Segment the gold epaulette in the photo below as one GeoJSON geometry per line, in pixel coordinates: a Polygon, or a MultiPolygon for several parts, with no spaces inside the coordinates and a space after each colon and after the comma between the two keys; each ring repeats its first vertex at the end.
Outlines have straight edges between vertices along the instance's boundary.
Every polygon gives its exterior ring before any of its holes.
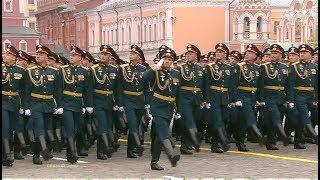
{"type": "Polygon", "coordinates": [[[266,62],[261,65],[267,65],[271,63],[272,62],[266,62]]]}
{"type": "Polygon", "coordinates": [[[253,64],[257,66],[262,66],[260,64],[254,63],[253,64]]]}
{"type": "Polygon", "coordinates": [[[298,61],[293,63],[290,65],[295,65],[301,63],[298,61]]]}
{"type": "Polygon", "coordinates": [[[60,68],[64,68],[70,66],[68,65],[64,65],[60,66],[60,68]]]}
{"type": "Polygon", "coordinates": [[[128,64],[123,64],[119,66],[122,68],[130,65],[128,64]]]}
{"type": "Polygon", "coordinates": [[[84,69],[87,70],[88,70],[90,69],[84,66],[80,66],[84,69]]]}
{"type": "Polygon", "coordinates": [[[2,63],[2,66],[4,66],[6,65],[2,63]]]}
{"type": "Polygon", "coordinates": [[[211,62],[211,63],[206,64],[209,66],[216,64],[215,62],[211,62]]]}
{"type": "Polygon", "coordinates": [[[25,70],[25,68],[21,66],[16,64],[15,66],[25,70]]]}
{"type": "Polygon", "coordinates": [[[27,70],[31,70],[37,68],[37,66],[34,66],[27,68],[27,70]]]}
{"type": "Polygon", "coordinates": [[[99,66],[99,64],[94,64],[96,65],[92,65],[91,68],[91,69],[95,68],[99,66]]]}
{"type": "Polygon", "coordinates": [[[58,69],[59,68],[55,68],[51,66],[48,66],[48,68],[52,69],[57,71],[58,69]]]}
{"type": "Polygon", "coordinates": [[[243,62],[239,62],[241,63],[237,63],[237,65],[241,66],[247,63],[243,62]]]}
{"type": "Polygon", "coordinates": [[[109,64],[109,66],[116,68],[118,67],[115,65],[109,64]]]}
{"type": "Polygon", "coordinates": [[[145,68],[147,67],[141,64],[136,64],[141,66],[145,68]]]}

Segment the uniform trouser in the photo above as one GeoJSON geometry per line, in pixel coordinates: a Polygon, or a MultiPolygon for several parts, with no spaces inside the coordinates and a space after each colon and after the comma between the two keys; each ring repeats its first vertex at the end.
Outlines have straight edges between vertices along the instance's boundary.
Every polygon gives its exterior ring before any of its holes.
{"type": "Polygon", "coordinates": [[[11,139],[12,137],[13,130],[14,130],[16,125],[19,120],[19,110],[14,111],[10,111],[3,108],[2,109],[2,138],[11,139]]]}
{"type": "Polygon", "coordinates": [[[277,130],[278,132],[277,125],[279,125],[280,124],[282,128],[282,119],[280,119],[284,116],[282,116],[285,112],[285,106],[284,108],[283,104],[277,104],[273,102],[266,102],[265,108],[267,115],[266,121],[268,129],[267,134],[267,143],[274,144],[276,143],[276,136],[277,130]]]}
{"type": "Polygon", "coordinates": [[[135,133],[139,134],[139,128],[142,116],[144,115],[145,111],[144,109],[136,109],[124,107],[126,117],[127,117],[129,129],[128,142],[128,150],[132,150],[136,145],[133,135],[133,133],[135,133]]]}
{"type": "Polygon", "coordinates": [[[83,116],[82,112],[76,112],[64,109],[63,115],[63,119],[64,125],[66,129],[66,136],[74,138],[77,133],[78,133],[80,125],[83,121],[83,116]]]}
{"type": "Polygon", "coordinates": [[[199,110],[198,117],[195,119],[197,119],[196,124],[198,131],[203,134],[205,130],[206,124],[206,116],[208,113],[206,108],[203,108],[199,110]]]}
{"type": "MultiPolygon", "coordinates": [[[[191,139],[191,134],[188,132],[192,129],[197,130],[197,128],[196,124],[199,119],[200,108],[198,105],[190,104],[182,104],[178,107],[181,108],[181,118],[178,120],[181,120],[183,125],[182,130],[182,137],[181,146],[184,146],[187,141],[187,135],[188,137],[188,134],[191,139]]],[[[197,142],[192,142],[195,143],[197,142]]]]}
{"type": "Polygon", "coordinates": [[[96,119],[97,119],[97,129],[99,134],[106,133],[112,130],[112,110],[102,109],[96,109],[94,114],[96,119]]]}
{"type": "Polygon", "coordinates": [[[311,119],[309,116],[309,111],[311,111],[313,105],[306,102],[296,102],[297,112],[298,116],[298,120],[297,125],[295,129],[295,137],[294,139],[295,143],[304,143],[303,131],[307,124],[312,124],[311,119]]]}
{"type": "Polygon", "coordinates": [[[258,118],[257,125],[260,130],[262,135],[267,135],[269,127],[268,129],[268,127],[269,123],[268,125],[269,119],[267,118],[267,114],[265,106],[262,106],[258,107],[258,118]]]}
{"type": "Polygon", "coordinates": [[[52,112],[48,113],[39,112],[37,111],[32,111],[31,109],[31,115],[29,119],[29,120],[32,119],[34,128],[35,137],[37,137],[37,138],[42,135],[43,137],[46,134],[45,129],[49,127],[50,128],[52,129],[52,120],[53,116],[52,112]]]}
{"type": "MultiPolygon", "coordinates": [[[[223,129],[221,130],[225,131],[226,127],[225,126],[225,122],[229,121],[228,120],[229,111],[226,105],[216,105],[212,103],[210,104],[213,104],[213,107],[209,109],[208,116],[210,117],[210,121],[212,122],[214,129],[212,136],[213,140],[213,142],[221,141],[221,139],[218,139],[219,135],[218,133],[218,129],[223,129]]],[[[224,132],[224,137],[225,135],[226,137],[226,132],[224,132]]]]}
{"type": "Polygon", "coordinates": [[[285,115],[286,119],[285,117],[285,122],[284,129],[287,135],[290,135],[294,130],[295,132],[296,125],[297,127],[298,120],[298,116],[296,107],[292,108],[287,107],[286,110],[285,115]]]}

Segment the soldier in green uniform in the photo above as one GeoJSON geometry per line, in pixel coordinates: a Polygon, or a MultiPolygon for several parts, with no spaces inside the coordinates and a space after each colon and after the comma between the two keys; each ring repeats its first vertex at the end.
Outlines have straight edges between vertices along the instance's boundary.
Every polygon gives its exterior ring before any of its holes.
{"type": "Polygon", "coordinates": [[[289,145],[289,140],[282,126],[282,120],[285,109],[284,105],[286,100],[289,95],[289,83],[288,70],[287,66],[283,63],[281,63],[281,60],[284,56],[284,51],[282,47],[277,44],[273,44],[270,48],[271,53],[270,62],[262,63],[259,83],[259,87],[261,91],[260,104],[265,106],[265,120],[268,125],[266,148],[269,150],[279,150],[276,146],[276,132],[282,140],[285,147],[289,145]]]}
{"type": "Polygon", "coordinates": [[[64,125],[66,129],[66,136],[68,142],[67,155],[66,153],[68,162],[73,163],[77,162],[77,148],[75,142],[75,138],[77,138],[76,141],[79,141],[79,126],[83,121],[83,115],[86,111],[93,113],[92,102],[92,86],[90,83],[90,72],[88,68],[81,66],[81,62],[85,56],[84,52],[79,48],[75,46],[71,46],[70,51],[71,49],[70,55],[71,54],[70,64],[68,65],[61,66],[62,82],[63,80],[62,98],[61,102],[63,109],[63,117],[64,125]]]}
{"type": "Polygon", "coordinates": [[[258,79],[260,75],[260,67],[254,63],[259,53],[258,49],[254,44],[249,44],[246,48],[244,62],[238,63],[235,69],[235,73],[234,77],[237,77],[234,79],[235,87],[235,96],[234,94],[235,102],[235,106],[237,106],[238,118],[237,124],[236,143],[239,151],[249,151],[244,143],[245,139],[245,133],[247,128],[250,128],[255,134],[258,138],[261,145],[264,144],[265,140],[260,131],[257,127],[257,122],[255,114],[255,106],[258,99],[257,89],[258,83],[258,79]]]}
{"type": "Polygon", "coordinates": [[[172,167],[175,167],[180,158],[180,156],[173,150],[171,142],[170,143],[169,127],[171,120],[175,112],[175,99],[178,94],[179,86],[179,71],[171,68],[172,63],[176,56],[175,52],[171,48],[166,48],[159,51],[159,58],[161,59],[157,65],[151,69],[147,70],[144,75],[142,80],[145,82],[151,82],[151,84],[154,84],[153,89],[153,95],[150,101],[151,111],[153,118],[153,126],[155,133],[155,138],[152,146],[152,150],[151,169],[154,170],[164,170],[158,163],[160,157],[161,151],[161,145],[163,146],[166,153],[171,163],[172,167]]]}
{"type": "Polygon", "coordinates": [[[203,102],[204,85],[204,72],[201,66],[196,63],[200,60],[201,54],[200,50],[194,45],[191,44],[187,46],[186,60],[187,62],[182,64],[177,67],[180,73],[180,78],[181,80],[178,99],[177,104],[178,108],[178,112],[181,113],[181,119],[179,119],[183,124],[183,130],[180,150],[182,154],[191,154],[193,153],[187,149],[187,143],[186,145],[188,136],[198,153],[200,150],[200,141],[196,124],[197,123],[200,111],[200,106],[203,102]]]}
{"type": "Polygon", "coordinates": [[[105,160],[110,157],[113,152],[107,135],[109,132],[113,133],[112,112],[115,106],[117,106],[117,96],[116,91],[118,74],[118,70],[117,66],[112,65],[109,63],[111,59],[115,53],[111,46],[105,45],[100,46],[100,51],[101,61],[97,64],[91,67],[92,72],[93,92],[93,105],[95,110],[94,115],[97,120],[97,128],[99,136],[97,140],[97,159],[105,160]]]}
{"type": "MultiPolygon", "coordinates": [[[[16,127],[15,126],[21,121],[20,114],[23,114],[24,105],[23,102],[24,98],[24,94],[25,70],[20,67],[15,65],[16,60],[19,56],[18,51],[12,45],[8,45],[5,50],[4,58],[2,64],[2,138],[3,154],[2,158],[3,158],[2,164],[5,166],[12,166],[14,161],[11,151],[10,144],[11,139],[13,134],[12,134],[16,127]]],[[[23,136],[22,132],[17,131],[18,134],[23,136]]]]}
{"type": "Polygon", "coordinates": [[[144,65],[140,64],[140,61],[145,61],[144,55],[141,49],[136,45],[131,45],[131,51],[129,56],[130,60],[130,63],[121,65],[119,69],[118,88],[117,93],[118,91],[119,109],[120,111],[124,111],[128,121],[129,129],[128,139],[127,154],[127,158],[137,158],[137,155],[141,157],[144,150],[144,148],[141,143],[141,140],[139,136],[139,128],[141,119],[144,114],[145,110],[145,106],[147,102],[145,101],[147,93],[147,85],[142,83],[141,80],[143,74],[147,69],[144,65]]]}
{"type": "Polygon", "coordinates": [[[231,76],[233,71],[233,67],[225,62],[228,57],[229,53],[229,49],[226,45],[222,43],[218,43],[215,47],[216,58],[214,62],[210,63],[206,66],[206,71],[205,78],[206,87],[205,85],[206,93],[205,102],[207,102],[206,108],[207,106],[209,110],[208,114],[210,118],[211,124],[213,124],[213,132],[211,142],[211,152],[218,153],[222,153],[228,151],[229,148],[225,126],[227,122],[229,111],[228,106],[233,100],[233,95],[234,87],[233,80],[231,76]],[[222,148],[218,143],[220,142],[222,143],[222,148]]]}
{"type": "Polygon", "coordinates": [[[59,76],[56,76],[56,71],[50,67],[47,66],[47,62],[49,61],[49,56],[51,52],[48,48],[42,45],[36,45],[37,53],[37,58],[38,66],[31,67],[27,69],[28,76],[26,79],[26,83],[25,114],[31,118],[34,124],[35,142],[33,145],[33,153],[34,151],[33,160],[33,164],[42,164],[42,161],[40,159],[40,150],[42,156],[45,160],[49,160],[50,157],[45,138],[45,121],[49,121],[53,118],[52,114],[57,111],[60,112],[64,110],[60,107],[61,87],[61,81],[59,80],[59,76]]]}
{"type": "Polygon", "coordinates": [[[318,85],[317,81],[318,77],[318,69],[316,65],[311,63],[312,58],[314,51],[309,45],[303,44],[299,46],[299,54],[300,58],[298,62],[293,63],[290,68],[290,84],[291,94],[288,105],[290,109],[291,108],[297,107],[298,121],[295,128],[294,147],[296,149],[307,149],[304,145],[304,141],[303,132],[304,128],[316,139],[316,143],[318,140],[318,136],[315,131],[313,127],[308,113],[312,108],[312,106],[316,106],[318,101],[318,85]]]}

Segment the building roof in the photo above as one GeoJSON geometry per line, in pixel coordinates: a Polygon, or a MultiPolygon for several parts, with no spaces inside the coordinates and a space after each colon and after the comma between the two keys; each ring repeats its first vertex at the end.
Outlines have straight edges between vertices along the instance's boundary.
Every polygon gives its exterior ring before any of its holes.
{"type": "Polygon", "coordinates": [[[2,34],[5,35],[13,35],[18,36],[16,35],[21,36],[19,35],[24,36],[40,36],[41,34],[41,33],[31,28],[22,26],[2,26],[2,34]]]}
{"type": "MultiPolygon", "coordinates": [[[[290,7],[291,4],[293,0],[265,0],[270,6],[271,7],[290,7]]],[[[231,6],[234,6],[242,0],[230,0],[231,4],[232,2],[231,6]]]]}

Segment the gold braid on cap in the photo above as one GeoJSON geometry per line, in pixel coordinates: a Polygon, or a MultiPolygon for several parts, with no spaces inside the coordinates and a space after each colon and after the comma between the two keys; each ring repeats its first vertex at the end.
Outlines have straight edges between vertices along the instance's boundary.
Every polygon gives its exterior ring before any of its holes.
{"type": "Polygon", "coordinates": [[[255,77],[251,74],[249,74],[249,76],[246,75],[243,68],[243,67],[242,63],[241,65],[238,66],[240,66],[240,70],[242,75],[247,82],[251,82],[254,78],[255,77]]]}
{"type": "Polygon", "coordinates": [[[169,79],[166,80],[163,86],[161,84],[159,80],[159,71],[155,71],[156,75],[156,81],[157,85],[160,90],[164,90],[167,89],[167,88],[170,83],[169,79]]]}
{"type": "Polygon", "coordinates": [[[303,75],[299,73],[299,72],[297,68],[297,64],[293,64],[296,74],[302,79],[306,79],[308,76],[308,71],[306,70],[304,70],[304,74],[303,75]]]}
{"type": "Polygon", "coordinates": [[[72,79],[70,80],[67,76],[64,68],[62,68],[62,73],[64,81],[68,84],[73,84],[75,80],[75,76],[73,75],[72,74],[72,79]]]}
{"type": "Polygon", "coordinates": [[[32,76],[32,71],[31,73],[32,69],[28,69],[28,72],[30,80],[35,86],[42,86],[43,84],[43,75],[40,75],[40,76],[39,80],[34,80],[32,76]]]}

